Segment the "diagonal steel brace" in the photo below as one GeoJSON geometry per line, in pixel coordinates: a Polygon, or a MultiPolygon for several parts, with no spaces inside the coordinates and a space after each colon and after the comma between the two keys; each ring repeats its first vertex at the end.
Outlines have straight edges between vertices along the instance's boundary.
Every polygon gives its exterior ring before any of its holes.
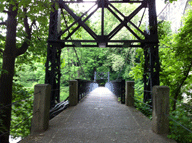
{"type": "Polygon", "coordinates": [[[144,7],[143,2],[139,7],[132,12],[129,16],[125,17],[124,21],[119,24],[114,30],[109,33],[108,37],[109,41],[112,37],[113,39],[113,35],[114,37],[116,33],[120,31],[123,27],[123,26],[127,25],[128,21],[129,23],[131,19],[144,7]]]}
{"type": "Polygon", "coordinates": [[[79,18],[65,3],[60,3],[60,6],[66,10],[76,21],[78,21],[79,24],[80,25],[92,36],[95,40],[97,40],[97,36],[84,22],[80,20],[79,21],[78,20],[79,18]]]}

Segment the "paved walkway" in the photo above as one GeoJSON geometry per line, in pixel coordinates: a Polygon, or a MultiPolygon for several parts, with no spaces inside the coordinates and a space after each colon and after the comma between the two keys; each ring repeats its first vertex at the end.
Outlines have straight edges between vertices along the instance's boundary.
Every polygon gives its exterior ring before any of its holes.
{"type": "Polygon", "coordinates": [[[131,108],[117,102],[117,99],[107,88],[101,87],[96,89],[83,99],[77,106],[68,108],[50,121],[49,129],[45,132],[34,136],[30,136],[20,143],[175,143],[175,141],[169,140],[165,136],[161,136],[156,134],[151,131],[151,121],[134,108],[131,108]]]}

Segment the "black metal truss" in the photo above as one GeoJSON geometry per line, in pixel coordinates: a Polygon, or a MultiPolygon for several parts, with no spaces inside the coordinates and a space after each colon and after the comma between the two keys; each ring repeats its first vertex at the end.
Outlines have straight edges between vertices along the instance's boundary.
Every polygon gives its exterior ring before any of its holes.
{"type": "Polygon", "coordinates": [[[150,43],[144,45],[146,49],[144,51],[145,58],[144,71],[144,102],[151,100],[151,103],[149,104],[152,104],[152,90],[153,86],[158,85],[160,84],[159,77],[160,66],[159,61],[159,56],[158,43],[157,24],[157,19],[155,5],[155,0],[148,0],[149,18],[149,32],[147,37],[146,38],[157,42],[148,44],[150,43]]]}
{"type": "Polygon", "coordinates": [[[55,9],[50,15],[50,22],[49,31],[48,46],[47,55],[46,70],[46,74],[45,83],[51,84],[52,88],[51,103],[51,108],[59,101],[60,91],[60,57],[61,49],[65,47],[109,47],[113,48],[122,47],[130,47],[143,48],[144,50],[145,61],[144,70],[144,102],[152,98],[151,92],[154,85],[159,85],[159,64],[158,47],[157,24],[157,20],[155,6],[155,0],[131,0],[111,1],[107,0],[87,1],[80,0],[72,1],[55,0],[53,4],[58,4],[61,11],[64,10],[74,19],[74,22],[68,26],[65,30],[62,31],[58,28],[59,24],[59,20],[61,13],[55,9]],[[134,16],[138,14],[140,10],[148,8],[149,16],[149,28],[150,28],[148,33],[142,31],[131,21],[134,16]],[[107,9],[119,20],[120,24],[107,35],[104,35],[104,10],[107,9]],[[97,35],[85,22],[100,8],[102,9],[101,16],[101,35],[97,35]],[[95,3],[92,7],[80,16],[77,16],[68,6],[69,3],[95,3]],[[115,7],[114,8],[113,3],[138,3],[139,5],[130,15],[126,16],[115,7]],[[70,40],[70,38],[80,27],[84,28],[90,35],[94,40],[70,40]],[[135,36],[136,40],[112,40],[112,38],[124,27],[135,36]],[[144,39],[136,33],[131,28],[128,24],[136,29],[144,39]],[[75,24],[79,25],[74,29],[70,33],[66,34],[75,24]],[[62,36],[65,39],[61,39],[62,36]],[[91,11],[91,13],[87,13],[91,11]]]}
{"type": "MultiPolygon", "coordinates": [[[[51,101],[50,106],[51,108],[55,106],[55,104],[60,102],[60,75],[61,77],[60,70],[60,61],[61,49],[61,45],[56,43],[50,43],[48,42],[47,54],[46,69],[45,83],[48,84],[52,85],[51,86],[52,91],[51,92],[51,101]]],[[[51,12],[50,17],[49,34],[49,39],[53,39],[58,40],[59,38],[57,37],[58,29],[58,10],[53,11],[55,12],[51,12]]],[[[53,7],[54,9],[54,4],[53,7]]]]}
{"type": "Polygon", "coordinates": [[[140,1],[130,1],[132,0],[116,1],[101,0],[93,1],[80,1],[82,0],[74,1],[68,1],[58,0],[59,7],[62,11],[64,9],[74,20],[74,22],[68,26],[69,27],[62,31],[56,36],[60,37],[67,33],[69,29],[71,29],[75,24],[79,25],[74,29],[68,35],[64,37],[64,39],[57,40],[50,38],[48,39],[49,43],[62,43],[64,47],[141,47],[140,44],[149,42],[150,43],[155,41],[146,41],[148,40],[142,39],[136,32],[127,25],[129,24],[137,30],[144,37],[148,36],[141,30],[131,21],[133,17],[139,13],[142,9],[147,7],[147,2],[146,0],[140,1]],[[104,10],[107,9],[119,20],[120,24],[107,35],[104,35],[104,10]],[[101,35],[97,35],[89,26],[87,26],[85,22],[90,19],[90,17],[100,8],[102,9],[101,18],[101,35]],[[140,5],[128,16],[126,16],[115,7],[112,4],[115,3],[139,3],[140,5]],[[80,16],[78,16],[69,8],[68,3],[93,3],[95,4],[91,7],[84,13],[80,16]],[[69,38],[81,27],[83,27],[90,35],[93,39],[94,40],[69,40],[69,38]],[[135,36],[137,40],[110,40],[124,27],[135,36]],[[117,13],[122,16],[121,17],[116,14],[117,13]],[[89,12],[92,10],[91,14],[89,12]]]}

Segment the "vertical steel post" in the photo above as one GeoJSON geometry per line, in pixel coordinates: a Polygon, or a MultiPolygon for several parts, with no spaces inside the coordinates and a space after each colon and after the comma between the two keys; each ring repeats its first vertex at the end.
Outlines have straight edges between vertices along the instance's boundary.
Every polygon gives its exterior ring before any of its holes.
{"type": "Polygon", "coordinates": [[[151,40],[153,43],[145,45],[146,46],[144,47],[149,49],[144,49],[145,60],[144,75],[144,102],[149,101],[147,100],[152,99],[151,92],[149,91],[152,91],[152,87],[155,85],[159,85],[159,73],[160,67],[159,62],[158,43],[157,25],[157,24],[156,5],[155,0],[147,0],[147,5],[149,12],[149,32],[146,37],[146,39],[151,40]]]}
{"type": "Polygon", "coordinates": [[[56,44],[49,42],[49,40],[59,40],[58,33],[60,28],[59,25],[59,11],[55,9],[55,2],[52,7],[53,7],[54,11],[50,14],[49,34],[47,51],[47,57],[46,66],[45,64],[46,70],[45,83],[51,85],[51,101],[50,108],[54,107],[56,103],[60,102],[60,75],[61,77],[60,68],[60,62],[61,48],[60,44],[56,44]]]}
{"type": "Polygon", "coordinates": [[[124,104],[125,104],[125,80],[124,79],[120,81],[122,82],[120,83],[121,85],[121,103],[124,104]]]}

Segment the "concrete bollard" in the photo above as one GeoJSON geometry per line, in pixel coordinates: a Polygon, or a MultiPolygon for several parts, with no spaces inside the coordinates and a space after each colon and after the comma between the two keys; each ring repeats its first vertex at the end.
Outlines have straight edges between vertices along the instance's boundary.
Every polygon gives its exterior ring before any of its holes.
{"type": "Polygon", "coordinates": [[[128,106],[134,106],[134,97],[133,99],[134,95],[134,81],[126,81],[126,88],[125,93],[126,91],[125,98],[125,104],[128,106]]]}
{"type": "Polygon", "coordinates": [[[168,119],[169,113],[169,87],[165,86],[154,86],[152,91],[153,103],[152,121],[152,128],[153,132],[157,133],[158,134],[168,134],[169,132],[169,117],[168,119]]]}
{"type": "Polygon", "coordinates": [[[31,129],[31,134],[33,134],[37,133],[42,132],[48,129],[49,123],[49,119],[50,101],[51,89],[51,85],[47,84],[37,84],[36,86],[35,84],[34,97],[33,115],[31,129]]]}
{"type": "Polygon", "coordinates": [[[69,86],[70,84],[69,91],[69,104],[72,106],[76,106],[78,103],[78,81],[76,80],[72,80],[70,81],[69,82],[69,86]]]}

